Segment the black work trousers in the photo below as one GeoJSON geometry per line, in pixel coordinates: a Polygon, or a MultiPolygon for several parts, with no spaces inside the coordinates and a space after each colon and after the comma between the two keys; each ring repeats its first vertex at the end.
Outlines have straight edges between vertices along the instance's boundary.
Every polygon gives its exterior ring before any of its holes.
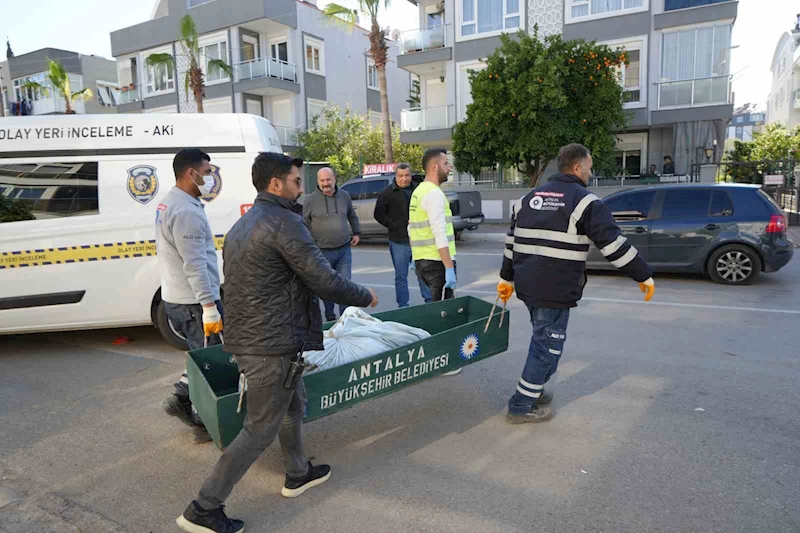
{"type": "MultiPolygon", "coordinates": [[[[416,260],[415,266],[419,275],[431,290],[432,301],[440,301],[444,299],[450,299],[454,297],[454,291],[451,289],[445,289],[445,274],[446,270],[442,261],[426,260],[416,260]]],[[[454,260],[453,264],[457,274],[456,264],[454,260]]]]}

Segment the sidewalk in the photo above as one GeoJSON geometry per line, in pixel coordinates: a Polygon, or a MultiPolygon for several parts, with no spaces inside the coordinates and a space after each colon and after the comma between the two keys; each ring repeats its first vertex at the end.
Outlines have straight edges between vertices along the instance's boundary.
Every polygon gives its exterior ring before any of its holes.
{"type": "MultiPolygon", "coordinates": [[[[505,241],[505,234],[508,230],[508,224],[484,223],[479,226],[477,230],[473,231],[464,231],[462,234],[462,240],[465,242],[491,242],[500,243],[505,241]]],[[[795,226],[787,229],[787,234],[788,238],[795,248],[800,248],[800,227],[795,226]]]]}

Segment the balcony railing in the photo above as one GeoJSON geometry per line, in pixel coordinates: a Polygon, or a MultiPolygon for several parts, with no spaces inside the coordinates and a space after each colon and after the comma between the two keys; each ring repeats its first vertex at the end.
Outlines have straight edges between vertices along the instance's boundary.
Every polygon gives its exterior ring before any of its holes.
{"type": "Polygon", "coordinates": [[[235,80],[237,82],[269,77],[293,82],[297,82],[297,68],[295,64],[277,59],[269,58],[263,58],[237,63],[234,67],[235,80]]]}
{"type": "Polygon", "coordinates": [[[283,126],[272,124],[275,130],[282,145],[286,146],[289,145],[297,145],[298,143],[297,136],[300,131],[296,128],[283,126]]]}
{"type": "Polygon", "coordinates": [[[420,131],[449,128],[454,125],[454,106],[449,105],[447,106],[403,109],[401,112],[401,132],[420,131]]]}
{"type": "Polygon", "coordinates": [[[119,104],[126,104],[141,101],[142,97],[140,89],[141,86],[135,85],[130,85],[128,86],[124,86],[120,88],[119,99],[119,104]]]}
{"type": "Polygon", "coordinates": [[[679,81],[659,83],[659,109],[690,107],[725,104],[731,103],[730,90],[730,77],[726,75],[679,81]]]}
{"type": "Polygon", "coordinates": [[[446,31],[448,24],[425,29],[415,29],[402,32],[400,36],[400,40],[401,54],[411,53],[446,47],[446,31]]]}

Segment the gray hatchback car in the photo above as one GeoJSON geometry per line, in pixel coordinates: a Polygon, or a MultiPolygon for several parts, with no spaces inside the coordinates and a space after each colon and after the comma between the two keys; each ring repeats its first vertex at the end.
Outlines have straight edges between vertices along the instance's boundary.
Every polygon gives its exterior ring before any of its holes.
{"type": "MultiPolygon", "coordinates": [[[[643,188],[615,193],[602,200],[611,210],[624,235],[656,272],[688,272],[708,274],[714,282],[733,285],[751,284],[764,272],[776,272],[792,259],[794,250],[786,235],[786,220],[780,208],[759,186],[726,184],[699,185],[666,185],[643,188]]],[[[614,269],[593,245],[587,263],[588,269],[614,269]]]]}

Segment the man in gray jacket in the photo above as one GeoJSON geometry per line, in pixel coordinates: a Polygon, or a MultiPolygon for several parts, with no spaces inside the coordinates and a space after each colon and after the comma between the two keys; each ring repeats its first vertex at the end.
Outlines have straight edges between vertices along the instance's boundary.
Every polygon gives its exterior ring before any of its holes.
{"type": "MultiPolygon", "coordinates": [[[[347,192],[338,188],[334,171],[327,166],[317,172],[318,189],[303,199],[303,217],[317,245],[334,270],[347,279],[351,279],[352,260],[351,247],[359,244],[360,226],[358,217],[353,207],[351,198],[347,192]]],[[[334,309],[335,302],[324,300],[325,316],[326,321],[336,320],[334,309]]],[[[347,306],[339,304],[340,315],[347,306]]]]}
{"type": "MultiPolygon", "coordinates": [[[[210,156],[198,149],[183,149],[177,153],[173,161],[176,183],[157,207],[155,224],[157,253],[161,272],[161,295],[170,323],[186,340],[190,350],[221,343],[218,335],[222,332],[222,308],[220,300],[220,278],[214,236],[200,198],[209,193],[214,180],[211,175],[210,156]]],[[[189,399],[188,378],[185,370],[180,380],[175,383],[175,392],[163,402],[165,411],[193,428],[193,440],[198,443],[211,440],[201,420],[193,410],[189,399]]]]}

